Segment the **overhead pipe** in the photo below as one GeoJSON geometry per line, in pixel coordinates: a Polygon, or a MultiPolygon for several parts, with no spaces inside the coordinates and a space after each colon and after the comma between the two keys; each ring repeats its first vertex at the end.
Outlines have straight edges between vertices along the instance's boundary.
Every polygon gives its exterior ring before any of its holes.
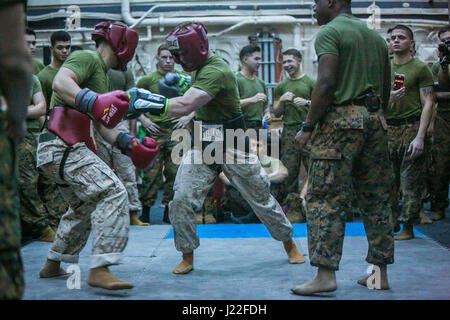
{"type": "MultiPolygon", "coordinates": [[[[126,24],[132,27],[136,27],[140,24],[154,26],[175,26],[187,20],[187,17],[170,18],[164,17],[164,22],[159,18],[145,18],[157,8],[162,7],[179,7],[181,4],[158,4],[154,6],[138,19],[132,17],[130,9],[130,0],[121,0],[121,9],[122,17],[126,24]]],[[[264,23],[272,23],[285,24],[294,23],[296,19],[294,17],[287,15],[267,16],[257,15],[259,16],[252,15],[254,16],[208,16],[195,18],[199,21],[207,25],[229,25],[238,24],[245,20],[248,23],[261,23],[260,20],[264,23]]],[[[208,3],[200,5],[204,6],[223,6],[223,3],[208,3]]],[[[186,7],[200,6],[199,3],[190,3],[182,5],[186,7]]],[[[255,5],[261,5],[261,2],[254,2],[255,5]]]]}

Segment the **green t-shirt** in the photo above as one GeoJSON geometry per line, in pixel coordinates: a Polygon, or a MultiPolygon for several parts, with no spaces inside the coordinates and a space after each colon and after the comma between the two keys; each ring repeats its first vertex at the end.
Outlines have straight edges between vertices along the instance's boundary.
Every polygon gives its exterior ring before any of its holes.
{"type": "MultiPolygon", "coordinates": [[[[32,92],[30,100],[30,104],[33,104],[33,96],[38,93],[43,91],[42,90],[41,85],[39,80],[37,76],[36,75],[32,75],[32,80],[33,84],[32,88],[32,92]]],[[[39,129],[39,120],[37,119],[26,119],[26,124],[28,129],[39,129]]]]}
{"type": "MultiPolygon", "coordinates": [[[[438,102],[437,111],[440,112],[450,112],[450,100],[443,100],[445,101],[440,101],[438,102]]],[[[438,76],[440,68],[440,66],[439,62],[435,62],[432,66],[431,68],[433,76],[435,83],[438,83],[438,76]]],[[[438,85],[438,90],[440,89],[438,85]]]]}
{"type": "Polygon", "coordinates": [[[121,71],[110,69],[107,73],[110,83],[110,90],[112,91],[117,90],[121,90],[125,91],[135,86],[134,76],[131,70],[129,69],[126,71],[121,71]]]}
{"type": "Polygon", "coordinates": [[[55,77],[59,69],[57,69],[49,65],[42,70],[37,74],[37,78],[38,77],[42,87],[42,91],[46,100],[47,105],[47,109],[48,109],[51,101],[51,97],[53,92],[52,88],[52,84],[55,77]]]}
{"type": "MultiPolygon", "coordinates": [[[[284,93],[291,92],[296,96],[307,100],[311,100],[312,92],[316,81],[305,74],[299,79],[292,79],[286,78],[275,87],[274,98],[275,101],[279,100],[284,93]]],[[[283,121],[285,125],[294,125],[302,123],[306,118],[308,112],[309,106],[302,106],[298,107],[291,101],[285,101],[283,109],[283,121]]]]}
{"type": "Polygon", "coordinates": [[[325,25],[320,28],[315,41],[315,47],[316,53],[319,57],[324,54],[332,54],[339,57],[336,87],[333,104],[337,105],[349,102],[354,99],[363,97],[365,94],[370,93],[382,96],[384,80],[384,65],[389,62],[388,49],[385,40],[375,31],[368,28],[366,22],[348,14],[341,14],[325,25]]]}
{"type": "Polygon", "coordinates": [[[421,88],[434,85],[432,74],[430,68],[423,62],[416,58],[412,58],[410,61],[402,65],[396,65],[392,59],[391,64],[391,80],[394,81],[394,73],[400,73],[405,75],[405,80],[404,85],[406,88],[405,94],[401,100],[388,106],[385,115],[386,119],[400,119],[412,116],[421,116],[422,104],[420,96],[420,90],[421,88]]]}
{"type": "MultiPolygon", "coordinates": [[[[236,76],[240,98],[241,99],[251,98],[252,97],[259,93],[263,93],[266,94],[266,87],[264,81],[256,77],[252,80],[245,77],[242,73],[238,72],[236,76]]],[[[241,107],[246,121],[261,121],[264,114],[265,106],[265,102],[259,102],[246,105],[245,107],[241,107]]]]}
{"type": "MultiPolygon", "coordinates": [[[[149,90],[150,92],[159,94],[159,80],[165,76],[161,72],[157,70],[152,73],[141,78],[137,83],[137,87],[149,90]]],[[[159,116],[148,114],[145,115],[159,125],[171,126],[175,125],[170,122],[173,120],[177,117],[168,117],[163,115],[159,116]]],[[[177,70],[173,72],[178,73],[177,70]]]]}
{"type": "Polygon", "coordinates": [[[36,75],[43,69],[45,68],[45,65],[41,62],[38,60],[34,58],[33,59],[33,74],[36,75]]]}
{"type": "Polygon", "coordinates": [[[213,99],[206,104],[195,111],[195,118],[200,120],[209,121],[224,121],[232,119],[242,114],[236,77],[226,62],[218,56],[214,55],[207,59],[201,68],[193,73],[191,80],[191,86],[204,91],[209,94],[213,99]]]}
{"type": "MultiPolygon", "coordinates": [[[[66,60],[62,66],[71,70],[75,73],[79,87],[82,88],[88,88],[97,93],[104,93],[109,92],[110,84],[106,72],[107,72],[105,63],[97,51],[85,50],[80,50],[72,53],[66,60]]],[[[64,105],[68,104],[56,93],[54,93],[51,100],[50,107],[51,108],[56,104],[64,105]]]]}

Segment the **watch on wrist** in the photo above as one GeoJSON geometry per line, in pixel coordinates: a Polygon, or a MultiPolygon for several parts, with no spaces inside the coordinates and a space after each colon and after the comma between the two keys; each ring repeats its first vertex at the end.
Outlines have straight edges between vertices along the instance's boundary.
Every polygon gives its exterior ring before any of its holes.
{"type": "Polygon", "coordinates": [[[304,132],[312,132],[314,130],[314,126],[310,126],[306,125],[306,122],[302,122],[302,129],[300,129],[304,132]]]}
{"type": "Polygon", "coordinates": [[[311,100],[306,100],[306,105],[309,106],[311,105],[311,100]]]}

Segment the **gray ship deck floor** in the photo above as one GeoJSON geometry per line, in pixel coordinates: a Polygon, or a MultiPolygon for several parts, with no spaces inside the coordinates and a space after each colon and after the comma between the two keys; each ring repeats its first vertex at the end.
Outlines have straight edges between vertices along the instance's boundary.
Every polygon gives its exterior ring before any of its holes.
{"type": "MultiPolygon", "coordinates": [[[[175,275],[170,272],[180,262],[180,253],[175,250],[173,240],[170,236],[171,225],[152,225],[148,227],[131,226],[128,244],[124,252],[124,264],[111,267],[112,272],[121,279],[133,283],[136,287],[128,291],[110,292],[89,287],[86,283],[89,266],[90,240],[80,255],[81,289],[68,290],[67,285],[67,278],[55,279],[39,279],[38,274],[45,261],[47,252],[51,244],[43,242],[33,242],[23,247],[21,252],[25,268],[26,287],[23,300],[89,300],[102,299],[201,300],[285,300],[318,299],[318,297],[302,297],[294,295],[290,292],[291,286],[309,281],[314,277],[316,269],[310,266],[307,254],[307,241],[303,234],[295,238],[298,245],[306,256],[306,263],[299,265],[289,265],[281,243],[268,237],[251,237],[251,233],[242,238],[214,238],[214,232],[201,239],[201,244],[195,253],[195,268],[189,275],[175,275]]],[[[367,242],[365,236],[349,236],[345,238],[342,258],[337,276],[338,291],[326,295],[327,299],[351,299],[385,300],[408,299],[449,299],[450,252],[435,241],[423,235],[419,235],[415,239],[408,241],[396,241],[395,254],[395,263],[388,268],[391,289],[386,291],[370,290],[357,284],[356,280],[365,275],[368,265],[365,261],[367,250],[367,242]]],[[[207,233],[215,228],[220,228],[225,232],[234,225],[203,225],[202,230],[207,233]]],[[[299,228],[305,226],[295,225],[299,228]]]]}

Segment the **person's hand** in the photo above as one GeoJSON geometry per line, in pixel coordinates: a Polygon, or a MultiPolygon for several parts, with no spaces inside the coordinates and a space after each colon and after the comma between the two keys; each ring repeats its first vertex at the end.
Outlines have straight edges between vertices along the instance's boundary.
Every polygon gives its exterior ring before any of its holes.
{"type": "Polygon", "coordinates": [[[397,90],[392,90],[391,93],[391,97],[393,102],[397,102],[402,99],[405,94],[406,90],[406,87],[403,87],[397,90]]]}
{"type": "Polygon", "coordinates": [[[9,117],[7,113],[6,114],[6,115],[3,129],[6,133],[9,138],[17,145],[22,142],[25,136],[26,132],[26,127],[25,120],[21,121],[18,122],[9,117]]]}
{"type": "Polygon", "coordinates": [[[304,99],[300,97],[295,97],[297,98],[294,98],[293,102],[297,107],[304,106],[308,105],[308,100],[304,99]]]}
{"type": "Polygon", "coordinates": [[[142,125],[148,132],[153,133],[159,133],[160,131],[160,127],[149,119],[146,117],[144,116],[139,118],[139,121],[140,119],[142,125]]]}
{"type": "Polygon", "coordinates": [[[172,120],[172,123],[176,123],[175,124],[173,128],[174,130],[182,128],[184,128],[188,125],[191,120],[193,116],[189,115],[187,115],[182,117],[181,117],[177,119],[172,120]]]}
{"type": "Polygon", "coordinates": [[[424,138],[421,138],[416,136],[416,137],[410,144],[407,152],[410,153],[411,153],[410,158],[411,159],[415,158],[419,156],[423,153],[424,147],[424,138]]]}
{"type": "Polygon", "coordinates": [[[252,97],[252,99],[253,103],[266,102],[267,100],[267,96],[263,93],[257,93],[256,95],[252,97]]]}
{"type": "Polygon", "coordinates": [[[285,93],[281,96],[279,101],[281,102],[282,101],[292,101],[294,99],[295,95],[291,92],[287,92],[285,93]]]}
{"type": "Polygon", "coordinates": [[[303,149],[306,145],[309,140],[310,140],[311,136],[311,132],[303,132],[301,129],[296,135],[295,140],[298,142],[300,149],[303,149]]]}
{"type": "Polygon", "coordinates": [[[263,117],[263,119],[266,124],[270,124],[272,121],[272,116],[270,112],[266,112],[263,117]]]}

